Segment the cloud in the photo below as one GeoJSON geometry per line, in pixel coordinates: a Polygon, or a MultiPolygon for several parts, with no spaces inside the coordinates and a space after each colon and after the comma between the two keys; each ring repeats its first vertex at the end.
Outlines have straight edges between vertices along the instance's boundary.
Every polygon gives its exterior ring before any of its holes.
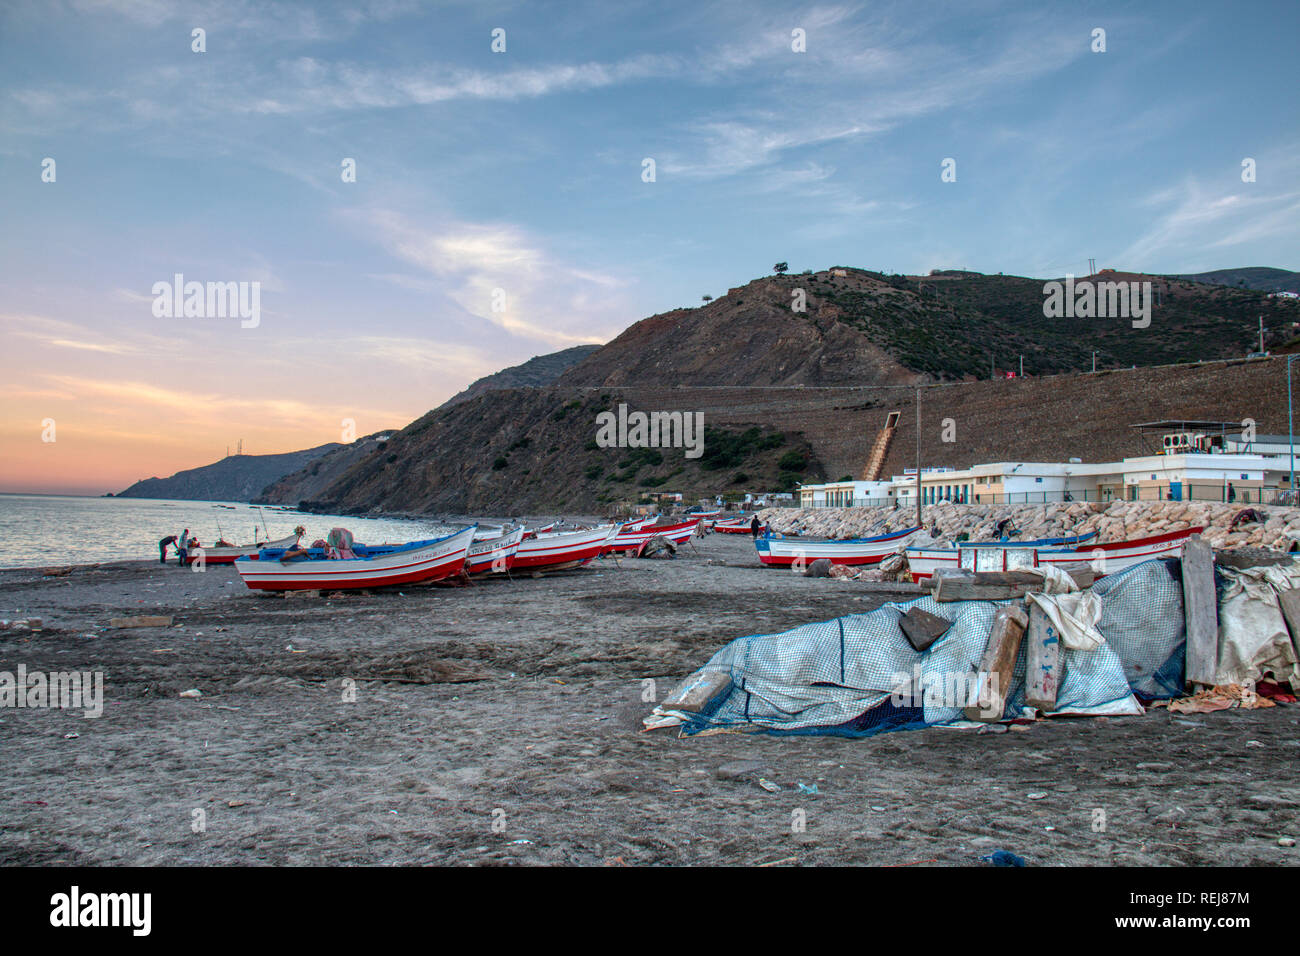
{"type": "Polygon", "coordinates": [[[618,331],[618,317],[609,294],[628,284],[620,277],[562,263],[542,250],[536,241],[515,225],[445,222],[433,227],[421,226],[393,210],[373,209],[349,214],[393,255],[441,280],[445,293],[468,313],[522,338],[559,347],[605,341],[618,331]]]}
{"type": "MultiPolygon", "coordinates": [[[[1162,211],[1153,216],[1147,229],[1116,258],[1128,267],[1157,271],[1186,271],[1222,267],[1220,259],[1194,258],[1205,250],[1236,248],[1257,244],[1275,248],[1283,238],[1291,249],[1300,235],[1300,190],[1282,188],[1294,185],[1297,162],[1295,149],[1284,149],[1260,158],[1260,179],[1254,183],[1241,183],[1239,176],[1209,181],[1190,175],[1176,185],[1159,190],[1142,201],[1144,206],[1162,211]]],[[[1274,263],[1261,261],[1253,264],[1270,265],[1274,263]]]]}

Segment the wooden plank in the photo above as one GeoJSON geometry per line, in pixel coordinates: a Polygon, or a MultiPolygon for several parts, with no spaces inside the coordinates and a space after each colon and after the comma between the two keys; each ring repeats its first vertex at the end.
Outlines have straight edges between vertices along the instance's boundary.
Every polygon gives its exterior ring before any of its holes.
{"type": "Polygon", "coordinates": [[[991,627],[989,639],[978,672],[978,704],[964,708],[966,719],[975,721],[996,722],[1002,718],[1007,694],[1010,692],[1015,662],[1029,620],[1024,610],[1015,606],[1004,606],[999,609],[991,627]]]}
{"type": "Polygon", "coordinates": [[[114,628],[161,627],[170,627],[173,623],[173,616],[159,616],[146,615],[138,616],[111,618],[110,625],[114,628]]]}
{"type": "MultiPolygon", "coordinates": [[[[1008,600],[1022,597],[1029,592],[1042,592],[1044,585],[1044,578],[1030,571],[978,572],[948,569],[941,569],[935,573],[934,600],[942,602],[965,600],[1008,600]]],[[[1095,574],[1090,568],[1073,567],[1067,572],[1079,588],[1088,587],[1095,581],[1095,574]]]]}
{"type": "Polygon", "coordinates": [[[1061,672],[1060,649],[1060,639],[1055,627],[1044,611],[1035,603],[1031,602],[1029,609],[1029,623],[1026,638],[1026,705],[1048,713],[1055,708],[1061,672]]]}
{"type": "Polygon", "coordinates": [[[899,618],[900,628],[914,649],[920,652],[926,650],[952,626],[952,622],[914,606],[899,618]]]}
{"type": "Polygon", "coordinates": [[[1212,549],[1207,541],[1195,534],[1184,543],[1182,558],[1182,583],[1186,632],[1186,682],[1211,686],[1215,683],[1218,655],[1217,599],[1215,590],[1212,549]]]}
{"type": "Polygon", "coordinates": [[[711,671],[689,677],[675,688],[660,706],[666,710],[678,710],[695,713],[703,709],[714,700],[731,689],[732,679],[728,671],[711,671]]]}

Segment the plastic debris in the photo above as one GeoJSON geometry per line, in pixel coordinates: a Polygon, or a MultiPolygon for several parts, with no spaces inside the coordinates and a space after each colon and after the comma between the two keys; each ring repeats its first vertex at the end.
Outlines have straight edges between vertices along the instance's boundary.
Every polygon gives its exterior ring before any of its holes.
{"type": "Polygon", "coordinates": [[[818,786],[814,784],[810,786],[799,782],[797,785],[800,792],[805,794],[816,795],[819,793],[818,786]]]}
{"type": "Polygon", "coordinates": [[[759,777],[757,783],[766,791],[775,793],[781,790],[780,786],[765,778],[759,777]]]}
{"type": "Polygon", "coordinates": [[[1025,859],[1015,854],[1005,850],[998,850],[993,853],[985,856],[980,857],[980,861],[990,862],[993,866],[1000,867],[1023,867],[1027,865],[1025,859]]]}

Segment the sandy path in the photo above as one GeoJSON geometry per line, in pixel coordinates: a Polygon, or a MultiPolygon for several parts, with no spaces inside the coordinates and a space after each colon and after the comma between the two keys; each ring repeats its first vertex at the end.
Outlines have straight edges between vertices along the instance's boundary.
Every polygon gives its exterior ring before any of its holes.
{"type": "Polygon", "coordinates": [[[0,669],[103,670],[106,706],[100,719],[51,710],[0,710],[0,861],[156,864],[289,863],[874,863],[969,863],[1000,847],[1039,864],[1294,863],[1300,850],[1277,847],[1278,836],[1300,836],[1300,707],[1177,718],[1158,711],[1141,718],[1039,722],[1027,731],[993,735],[937,729],[857,740],[724,735],[680,741],[672,732],[639,733],[645,678],[654,678],[660,695],[729,639],[874,607],[881,599],[852,584],[759,569],[749,540],[713,536],[676,561],[626,561],[564,576],[331,600],[265,597],[245,591],[230,568],[195,574],[139,561],[46,579],[31,571],[0,572],[0,617],[41,616],[46,629],[35,635],[0,630],[0,669]],[[112,615],[175,613],[179,626],[164,630],[100,631],[112,615]],[[758,760],[783,792],[766,793],[751,776],[719,780],[717,768],[741,760],[758,760]],[[356,702],[343,701],[344,678],[357,681],[356,702]],[[204,810],[204,830],[194,833],[195,810],[204,810]],[[190,687],[204,692],[198,700],[177,696],[190,687]]]}

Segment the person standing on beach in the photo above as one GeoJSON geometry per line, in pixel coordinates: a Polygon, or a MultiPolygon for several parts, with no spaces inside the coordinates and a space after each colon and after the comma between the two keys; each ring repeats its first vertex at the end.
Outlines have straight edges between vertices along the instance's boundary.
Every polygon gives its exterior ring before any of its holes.
{"type": "Polygon", "coordinates": [[[160,558],[160,564],[165,564],[167,548],[177,542],[177,537],[174,535],[170,535],[159,540],[160,558]]]}
{"type": "Polygon", "coordinates": [[[752,537],[756,539],[759,535],[761,528],[761,524],[756,514],[752,517],[750,529],[752,537]]]}
{"type": "Polygon", "coordinates": [[[185,528],[177,542],[178,553],[179,557],[178,564],[182,566],[186,565],[189,540],[189,529],[185,528]]]}

